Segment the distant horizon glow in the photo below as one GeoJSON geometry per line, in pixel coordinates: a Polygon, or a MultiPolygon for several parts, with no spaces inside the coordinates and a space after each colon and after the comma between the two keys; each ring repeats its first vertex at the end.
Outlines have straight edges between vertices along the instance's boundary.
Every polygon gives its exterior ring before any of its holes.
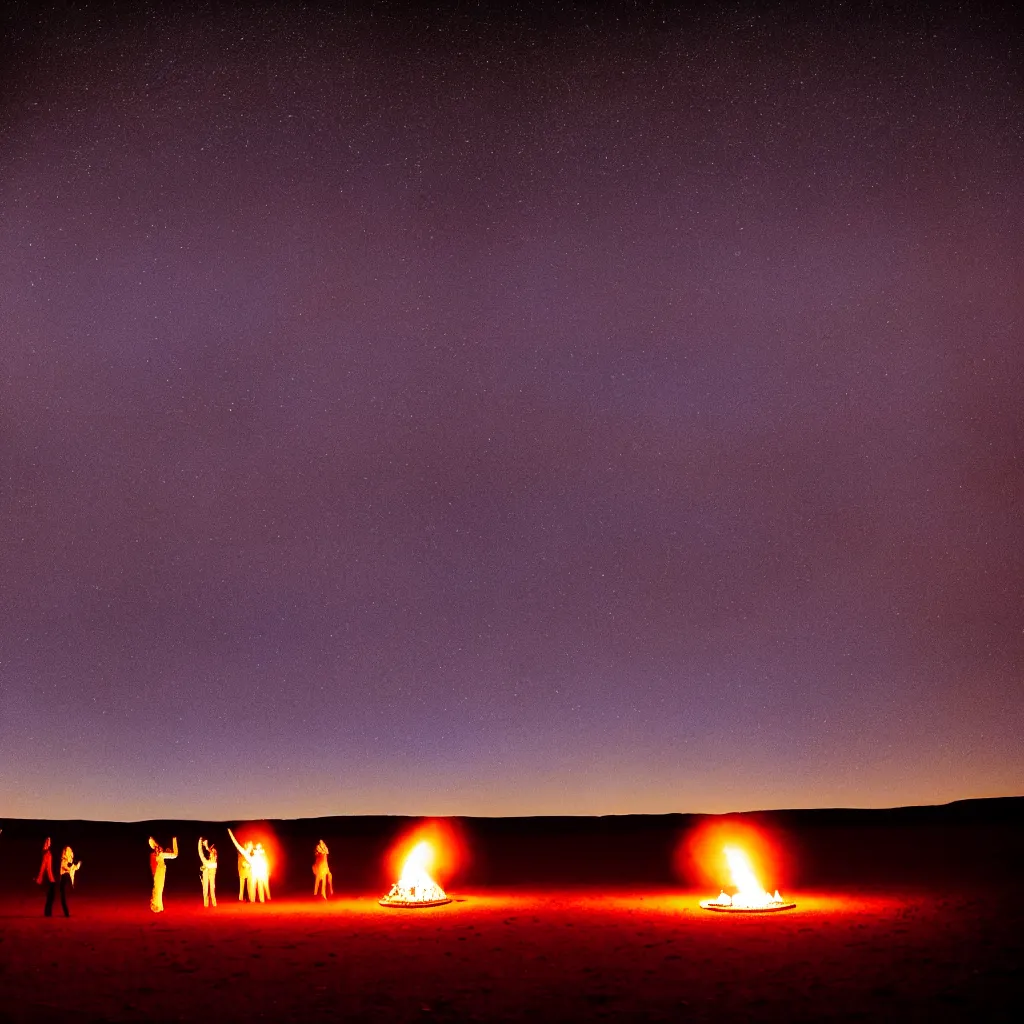
{"type": "Polygon", "coordinates": [[[278,806],[273,814],[251,807],[245,808],[251,813],[238,813],[244,808],[227,806],[214,813],[208,808],[193,808],[192,812],[142,813],[138,810],[115,816],[108,813],[29,814],[29,806],[9,800],[3,818],[59,821],[82,820],[126,824],[164,820],[207,822],[244,822],[303,820],[333,817],[389,817],[417,819],[533,817],[606,817],[633,815],[669,815],[674,814],[720,816],[811,810],[897,810],[918,807],[932,807],[972,800],[1024,798],[1024,792],[1010,793],[999,792],[917,799],[892,803],[785,803],[743,806],[705,804],[656,807],[638,800],[618,809],[602,809],[596,805],[584,810],[565,810],[559,802],[546,809],[537,810],[534,802],[515,804],[500,812],[484,810],[424,810],[418,805],[395,803],[396,809],[379,809],[377,805],[358,805],[353,808],[335,809],[300,806],[300,810],[278,806]]]}

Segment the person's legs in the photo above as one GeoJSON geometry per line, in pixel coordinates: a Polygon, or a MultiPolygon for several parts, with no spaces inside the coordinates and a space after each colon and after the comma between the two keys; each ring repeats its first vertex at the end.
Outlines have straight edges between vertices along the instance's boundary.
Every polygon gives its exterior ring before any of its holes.
{"type": "Polygon", "coordinates": [[[250,870],[249,874],[246,878],[246,888],[249,902],[251,903],[255,902],[255,884],[250,870]]]}
{"type": "Polygon", "coordinates": [[[205,908],[209,906],[210,887],[210,877],[208,872],[204,869],[202,873],[203,903],[205,908]]]}
{"type": "Polygon", "coordinates": [[[209,886],[210,898],[212,906],[216,908],[217,904],[215,890],[215,886],[216,870],[210,872],[209,877],[209,886]]]}
{"type": "Polygon", "coordinates": [[[161,872],[154,876],[153,890],[151,900],[151,910],[155,913],[163,912],[162,894],[165,877],[161,872]]]}
{"type": "Polygon", "coordinates": [[[66,895],[70,882],[70,876],[66,874],[62,874],[60,880],[60,897],[62,909],[65,917],[70,917],[66,895]]]}

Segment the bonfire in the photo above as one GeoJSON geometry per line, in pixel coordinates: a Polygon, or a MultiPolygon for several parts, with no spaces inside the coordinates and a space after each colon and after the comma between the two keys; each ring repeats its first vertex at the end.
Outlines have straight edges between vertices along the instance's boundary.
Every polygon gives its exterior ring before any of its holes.
{"type": "Polygon", "coordinates": [[[387,907],[402,908],[418,908],[442,905],[451,902],[444,890],[430,876],[428,872],[433,856],[432,846],[427,841],[421,841],[414,847],[405,860],[399,880],[393,885],[389,893],[379,900],[380,905],[387,907]]]}
{"type": "Polygon", "coordinates": [[[728,894],[723,890],[716,899],[701,901],[700,906],[708,910],[723,912],[744,912],[749,913],[777,911],[795,908],[795,903],[787,902],[776,889],[774,894],[765,891],[756,876],[745,852],[737,847],[727,846],[724,850],[736,892],[733,896],[728,894]]]}

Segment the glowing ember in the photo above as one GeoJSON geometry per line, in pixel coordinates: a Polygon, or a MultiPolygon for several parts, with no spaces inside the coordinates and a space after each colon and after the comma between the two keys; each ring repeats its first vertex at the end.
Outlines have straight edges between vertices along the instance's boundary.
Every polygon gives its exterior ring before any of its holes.
{"type": "Polygon", "coordinates": [[[433,858],[433,849],[427,841],[420,841],[412,850],[406,859],[399,879],[392,887],[389,893],[379,900],[380,905],[387,907],[406,908],[413,908],[435,906],[451,902],[445,892],[429,875],[428,870],[433,858]]]}
{"type": "Polygon", "coordinates": [[[757,878],[746,854],[739,847],[727,846],[724,851],[734,886],[738,892],[731,896],[723,890],[717,899],[701,901],[700,906],[705,909],[726,912],[765,912],[792,909],[796,904],[784,901],[777,890],[772,894],[764,890],[757,878]]]}

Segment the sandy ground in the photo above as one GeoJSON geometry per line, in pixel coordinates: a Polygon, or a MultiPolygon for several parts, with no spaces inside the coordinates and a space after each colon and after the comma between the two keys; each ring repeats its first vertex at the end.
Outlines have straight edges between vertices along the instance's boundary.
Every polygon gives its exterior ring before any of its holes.
{"type": "Polygon", "coordinates": [[[292,899],[263,906],[238,905],[227,888],[216,911],[174,895],[162,916],[149,913],[146,892],[130,901],[75,892],[71,919],[41,917],[41,898],[7,897],[0,901],[0,1019],[7,1020],[453,1020],[997,1020],[1021,1019],[1024,1003],[1019,972],[1023,961],[1021,895],[1004,902],[984,893],[786,893],[799,902],[796,911],[751,917],[721,916],[698,909],[697,900],[708,893],[479,891],[458,893],[449,906],[419,911],[382,910],[372,896],[321,901],[292,899]]]}

